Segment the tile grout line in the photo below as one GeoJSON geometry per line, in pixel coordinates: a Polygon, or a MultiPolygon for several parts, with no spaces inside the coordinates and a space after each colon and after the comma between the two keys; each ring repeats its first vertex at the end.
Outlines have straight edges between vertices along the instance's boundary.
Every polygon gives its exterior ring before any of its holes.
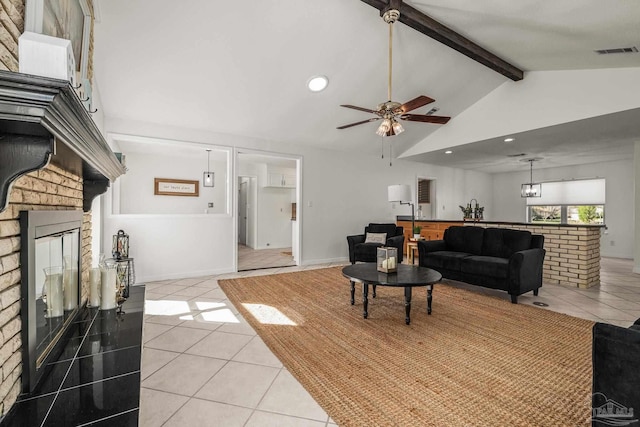
{"type": "Polygon", "coordinates": [[[137,407],[132,409],[115,414],[102,418],[91,421],[92,422],[77,425],[76,427],[83,427],[93,425],[98,422],[114,418],[114,417],[139,410],[139,407],[137,407]]]}
{"type": "Polygon", "coordinates": [[[48,410],[43,419],[42,423],[40,427],[44,427],[46,423],[47,419],[53,408],[56,402],[62,388],[76,359],[78,354],[84,343],[88,333],[95,321],[99,312],[99,309],[94,315],[89,326],[75,352],[74,356],[71,361],[57,391],[51,404],[48,410]]]}

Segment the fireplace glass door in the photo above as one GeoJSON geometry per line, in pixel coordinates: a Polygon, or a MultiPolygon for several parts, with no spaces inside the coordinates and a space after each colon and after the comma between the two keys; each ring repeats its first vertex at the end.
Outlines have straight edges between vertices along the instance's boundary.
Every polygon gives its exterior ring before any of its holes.
{"type": "Polygon", "coordinates": [[[38,369],[49,352],[50,348],[56,341],[63,330],[63,326],[71,317],[78,306],[79,260],[79,239],[80,231],[76,229],[52,235],[39,238],[35,241],[36,254],[35,261],[35,290],[36,310],[35,314],[36,326],[36,366],[38,369]]]}
{"type": "Polygon", "coordinates": [[[23,391],[29,392],[33,391],[44,371],[44,364],[58,356],[68,336],[66,332],[78,314],[81,300],[81,243],[82,211],[22,211],[20,216],[21,244],[22,303],[21,308],[23,353],[23,391]]]}

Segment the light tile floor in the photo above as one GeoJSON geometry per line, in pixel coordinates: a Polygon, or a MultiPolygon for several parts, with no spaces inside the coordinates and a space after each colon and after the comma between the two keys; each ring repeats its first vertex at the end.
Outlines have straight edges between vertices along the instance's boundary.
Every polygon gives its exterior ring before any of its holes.
{"type": "Polygon", "coordinates": [[[292,248],[279,248],[255,250],[247,246],[239,244],[238,247],[238,270],[241,271],[279,267],[294,266],[296,264],[291,253],[292,248]]]}
{"type": "MultiPolygon", "coordinates": [[[[338,264],[247,271],[211,277],[146,283],[146,305],[143,339],[142,380],[140,425],[144,427],[163,426],[335,426],[332,420],[271,352],[229,301],[217,284],[218,279],[271,274],[334,266],[338,264]]],[[[531,304],[536,301],[548,303],[547,309],[591,320],[628,326],[640,316],[640,275],[631,273],[632,264],[630,260],[602,258],[601,286],[588,289],[579,289],[569,286],[545,284],[537,298],[530,294],[519,297],[519,304],[531,304]]],[[[507,293],[449,281],[451,285],[509,300],[507,293]]]]}

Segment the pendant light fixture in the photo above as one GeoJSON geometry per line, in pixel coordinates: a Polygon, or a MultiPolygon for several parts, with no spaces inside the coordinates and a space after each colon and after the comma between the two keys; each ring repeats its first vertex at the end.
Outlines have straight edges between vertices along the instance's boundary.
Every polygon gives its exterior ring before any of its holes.
{"type": "Polygon", "coordinates": [[[541,197],[541,183],[534,183],[532,176],[532,170],[533,162],[534,162],[540,159],[534,158],[525,160],[530,163],[530,179],[529,183],[521,184],[521,197],[526,198],[541,197]]]}
{"type": "Polygon", "coordinates": [[[206,187],[214,187],[214,173],[210,171],[210,155],[211,149],[207,149],[207,169],[203,174],[203,186],[206,187]]]}

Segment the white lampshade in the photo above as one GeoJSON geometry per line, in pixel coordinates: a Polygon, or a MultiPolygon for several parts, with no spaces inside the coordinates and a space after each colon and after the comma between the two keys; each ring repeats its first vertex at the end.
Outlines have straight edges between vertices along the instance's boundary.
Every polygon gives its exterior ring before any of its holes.
{"type": "Polygon", "coordinates": [[[389,185],[388,188],[388,202],[412,202],[412,194],[410,185],[389,185]]]}

